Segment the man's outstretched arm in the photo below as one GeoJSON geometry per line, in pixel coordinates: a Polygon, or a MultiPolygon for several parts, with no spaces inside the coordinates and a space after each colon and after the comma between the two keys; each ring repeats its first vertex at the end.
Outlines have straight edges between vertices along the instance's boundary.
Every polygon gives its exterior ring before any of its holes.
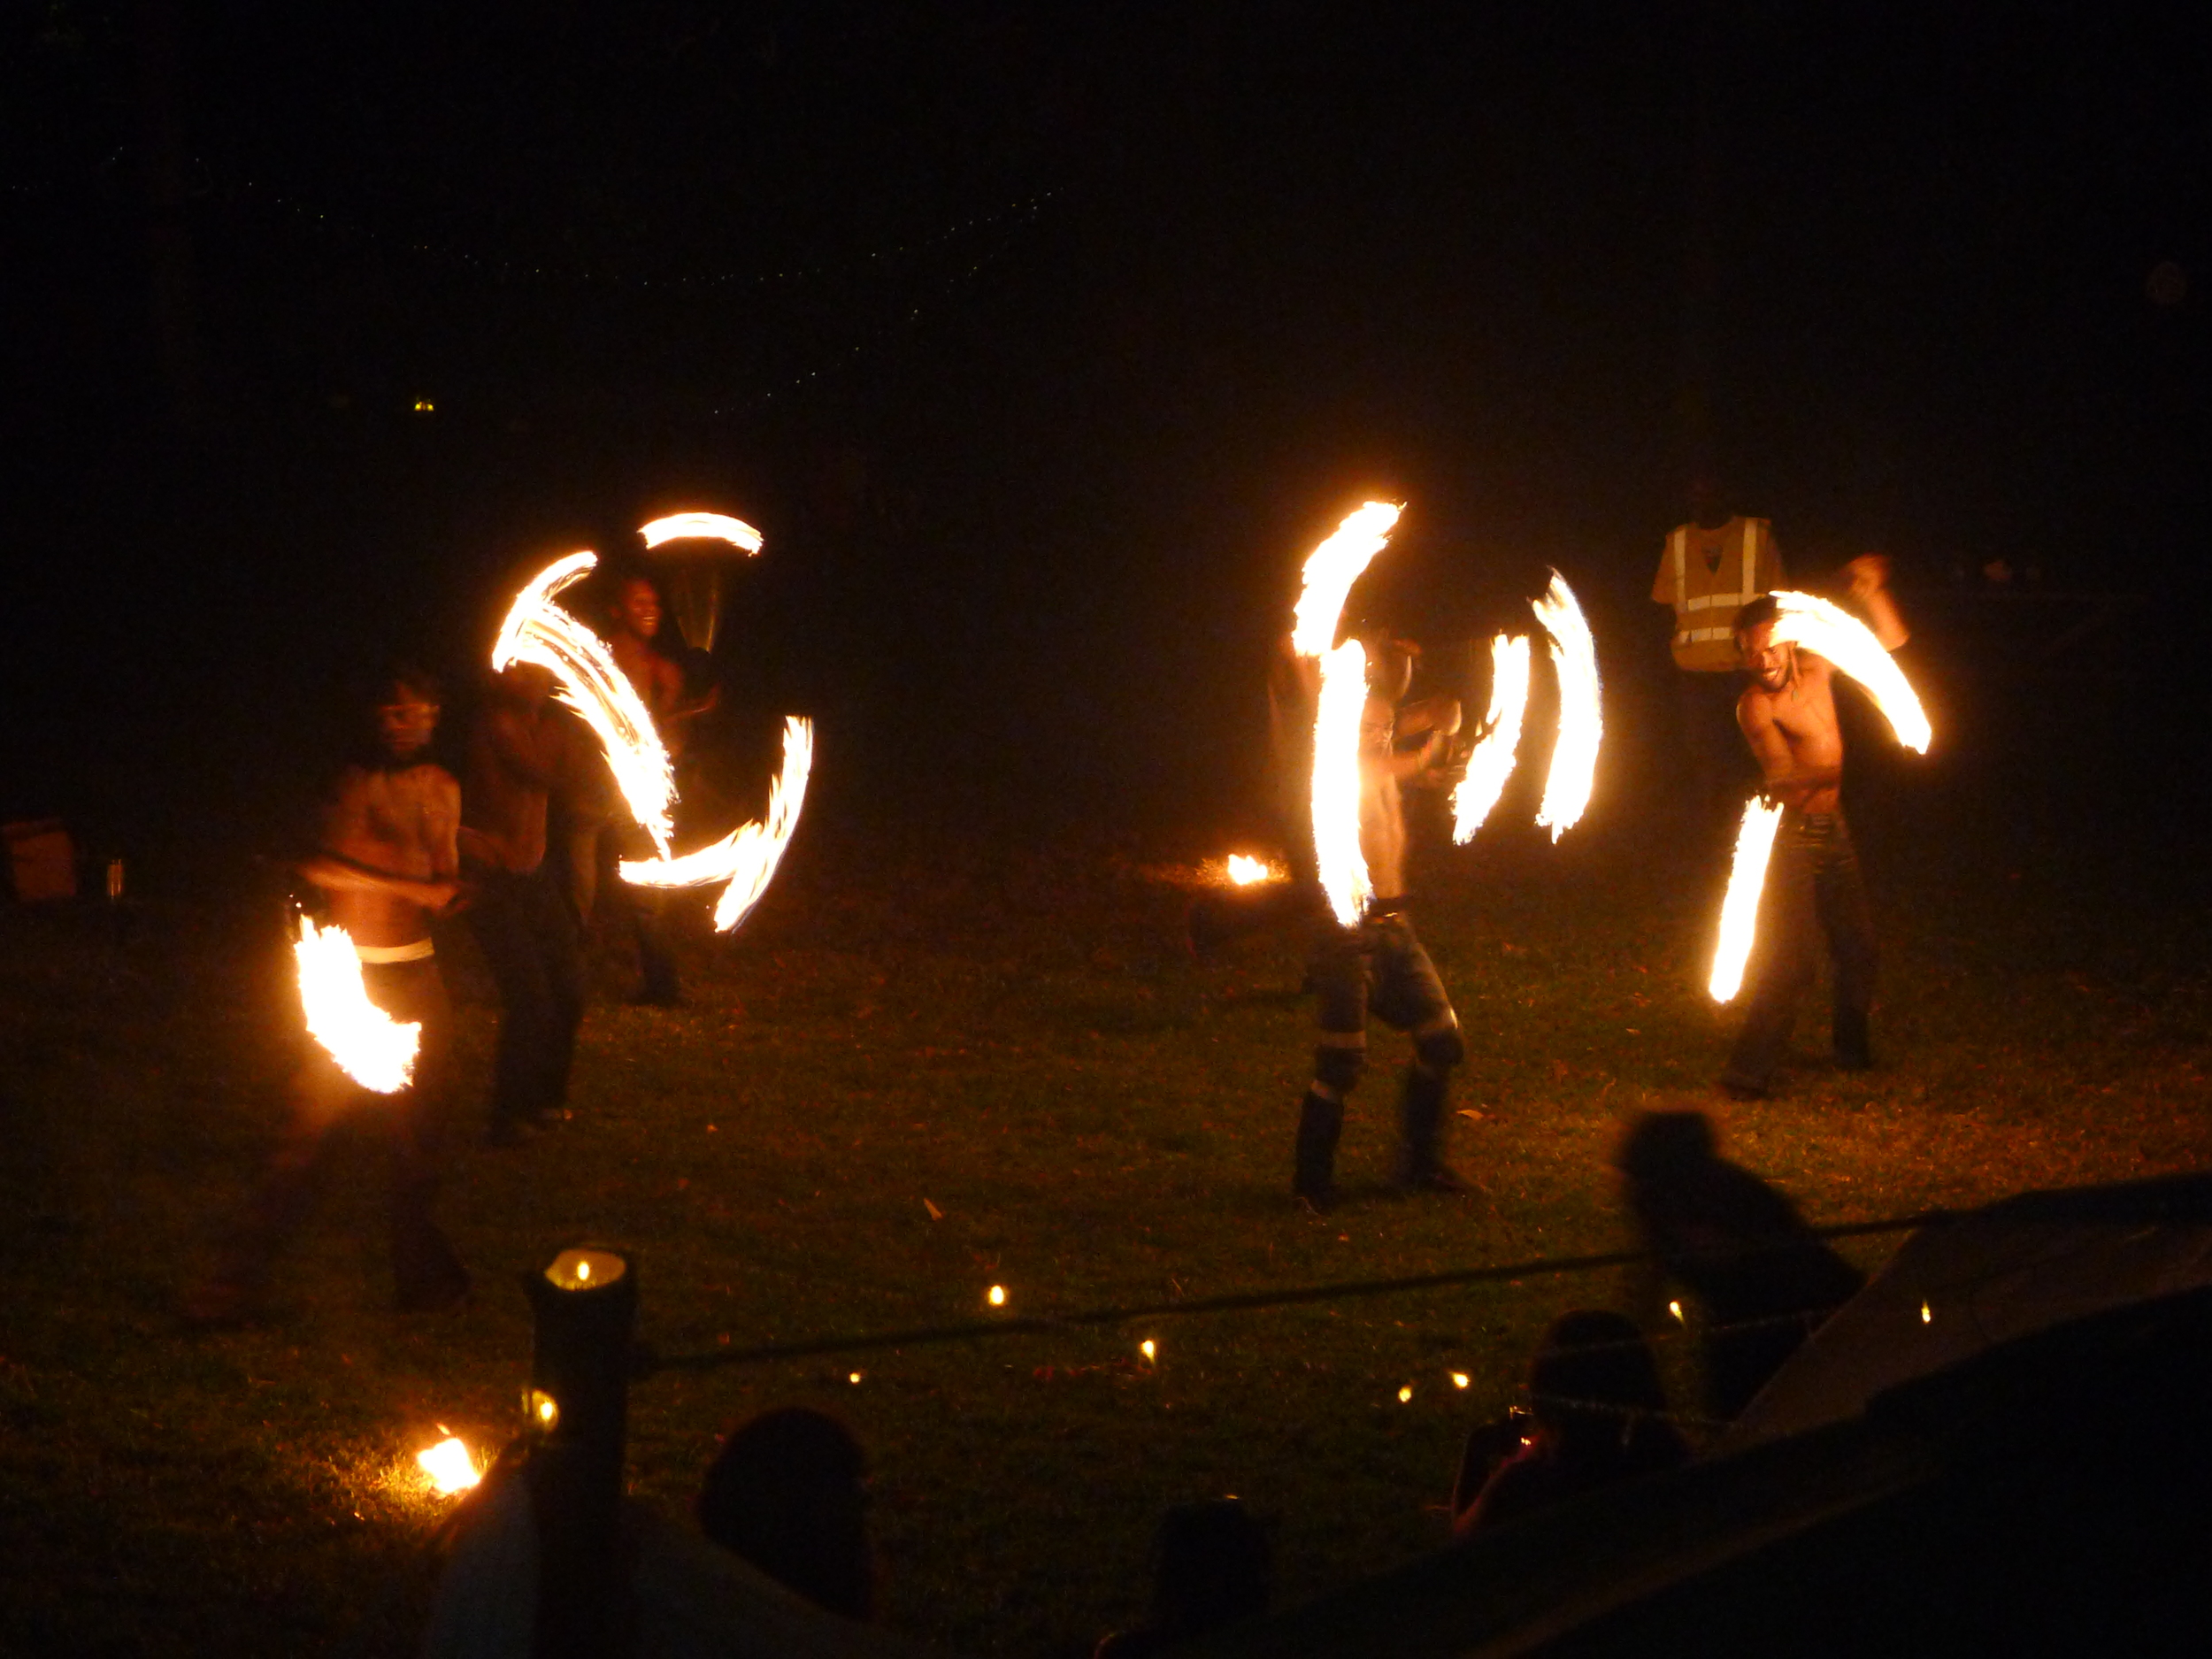
{"type": "Polygon", "coordinates": [[[1845,566],[1851,597],[1865,612],[1871,628],[1884,649],[1893,652],[1901,648],[1910,637],[1888,588],[1889,558],[1880,554],[1867,554],[1853,559],[1845,566]]]}

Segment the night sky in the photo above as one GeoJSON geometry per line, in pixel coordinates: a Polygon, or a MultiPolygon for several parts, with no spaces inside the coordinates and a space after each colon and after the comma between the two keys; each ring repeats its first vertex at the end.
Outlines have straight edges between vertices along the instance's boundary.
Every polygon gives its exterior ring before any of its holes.
{"type": "Polygon", "coordinates": [[[347,669],[397,648],[465,672],[522,572],[678,504],[734,511],[766,530],[769,552],[733,591],[721,670],[743,708],[820,715],[829,789],[924,796],[961,777],[1084,813],[1169,795],[1193,815],[1235,811],[1256,778],[1260,664],[1310,543],[1367,493],[1411,503],[1379,600],[1435,639],[1483,626],[1556,562],[1585,593],[1625,694],[1663,670],[1664,616],[1644,599],[1662,538],[1702,473],[1732,508],[1766,517],[1809,576],[1876,546],[1896,555],[1904,589],[1955,590],[1997,557],[2051,589],[2142,592],[2139,657],[2159,673],[2194,661],[2183,622],[2204,599],[2212,11],[2120,4],[1131,5],[265,4],[50,1],[0,21],[8,540],[15,603],[5,807],[117,826],[171,790],[220,815],[311,747],[347,669]]]}

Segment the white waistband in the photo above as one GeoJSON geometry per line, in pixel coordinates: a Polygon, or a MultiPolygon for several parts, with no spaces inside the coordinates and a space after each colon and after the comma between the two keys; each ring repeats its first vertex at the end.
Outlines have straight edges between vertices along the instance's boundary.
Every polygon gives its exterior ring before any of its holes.
{"type": "Polygon", "coordinates": [[[410,943],[390,947],[355,944],[355,953],[361,963],[372,964],[386,964],[421,960],[434,956],[434,942],[430,937],[426,937],[410,943]]]}

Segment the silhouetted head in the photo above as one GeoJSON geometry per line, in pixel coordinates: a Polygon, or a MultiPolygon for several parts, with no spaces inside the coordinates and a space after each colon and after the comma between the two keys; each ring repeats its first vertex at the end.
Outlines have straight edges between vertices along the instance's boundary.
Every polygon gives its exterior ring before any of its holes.
{"type": "Polygon", "coordinates": [[[1717,1159],[1717,1140],[1711,1120],[1701,1111],[1671,1111],[1645,1114],[1631,1124],[1614,1156],[1614,1165],[1635,1181],[1653,1182],[1710,1164],[1717,1159]]]}
{"type": "Polygon", "coordinates": [[[1633,1320],[1614,1311],[1585,1310],[1563,1314],[1548,1327],[1531,1363],[1529,1384],[1533,1414],[1561,1442],[1621,1446],[1634,1413],[1664,1414],[1668,1403],[1651,1349],[1633,1320]]]}
{"type": "Polygon", "coordinates": [[[706,1472],[695,1509],[703,1534],[826,1610],[865,1620],[872,1612],[873,1561],[864,1525],[866,1465],[864,1455],[849,1430],[833,1417],[805,1408],[787,1407],[764,1413],[732,1432],[706,1472]]]}
{"type": "Polygon", "coordinates": [[[1271,1589],[1271,1543],[1267,1527],[1233,1497],[1179,1506],[1164,1515],[1155,1534],[1152,1624],[1161,1633],[1181,1639],[1265,1612],[1271,1589]]]}
{"type": "Polygon", "coordinates": [[[372,705],[376,747],[382,760],[404,765],[421,758],[434,736],[442,708],[442,694],[435,677],[412,663],[392,663],[379,677],[372,705]]]}

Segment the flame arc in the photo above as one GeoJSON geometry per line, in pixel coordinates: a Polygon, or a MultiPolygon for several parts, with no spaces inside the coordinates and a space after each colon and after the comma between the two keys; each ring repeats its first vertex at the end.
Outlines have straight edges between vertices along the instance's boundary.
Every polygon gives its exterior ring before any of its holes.
{"type": "Polygon", "coordinates": [[[319,928],[312,919],[302,915],[295,950],[303,1007],[309,1033],[348,1076],[372,1092],[394,1094],[408,1087],[419,1045],[420,1024],[396,1021],[368,998],[353,941],[345,929],[334,925],[319,928]]]}
{"type": "Polygon", "coordinates": [[[1737,995],[1755,936],[1757,915],[1776,835],[1784,811],[1781,804],[1755,795],[1747,803],[1739,832],[1719,926],[1719,937],[1709,981],[1709,992],[1715,1001],[1725,1004],[1737,995]]]}
{"type": "Polygon", "coordinates": [[[1494,808],[1515,767],[1530,687],[1531,656],[1528,638],[1501,634],[1493,640],[1494,680],[1484,732],[1469,756],[1466,772],[1454,793],[1455,845],[1469,843],[1494,808]]]}
{"type": "Polygon", "coordinates": [[[495,644],[491,662],[495,672],[518,660],[541,666],[555,675],[557,700],[582,718],[598,739],[618,787],[634,818],[647,832],[663,857],[670,856],[675,787],[672,764],[647,708],[599,635],[554,602],[558,594],[596,567],[596,555],[582,550],[548,565],[517,595],[495,644]]]}
{"type": "Polygon", "coordinates": [[[1932,726],[1918,697],[1889,651],[1867,626],[1830,601],[1798,592],[1778,591],[1773,594],[1780,612],[1770,636],[1774,641],[1795,643],[1819,655],[1866,688],[1902,745],[1924,755],[1932,739],[1932,726]]]}
{"type": "Polygon", "coordinates": [[[765,823],[749,821],[708,847],[667,860],[623,861],[619,868],[625,879],[640,886],[664,889],[690,887],[727,882],[715,911],[716,931],[729,932],[749,913],[767,887],[795,832],[803,802],[812,759],[813,737],[811,722],[801,717],[786,717],[783,764],[772,784],[765,823]]]}
{"type": "Polygon", "coordinates": [[[1349,589],[1387,541],[1402,511],[1394,503],[1369,502],[1354,511],[1308,557],[1291,637],[1294,651],[1317,661],[1321,683],[1315,717],[1310,810],[1318,875],[1332,911],[1344,926],[1355,926],[1372,887],[1359,840],[1359,726],[1365,699],[1366,654],[1358,641],[1333,643],[1349,589]]]}
{"type": "Polygon", "coordinates": [[[1602,732],[1601,689],[1594,638],[1574,594],[1555,570],[1546,594],[1531,605],[1549,636],[1549,651],[1559,684],[1558,726],[1537,824],[1550,829],[1555,842],[1579,820],[1590,800],[1602,732]]]}
{"type": "Polygon", "coordinates": [[[757,555],[765,542],[759,530],[728,515],[702,511],[686,511],[663,517],[642,526],[640,533],[648,549],[656,549],[669,541],[680,540],[721,540],[749,554],[757,555]]]}

